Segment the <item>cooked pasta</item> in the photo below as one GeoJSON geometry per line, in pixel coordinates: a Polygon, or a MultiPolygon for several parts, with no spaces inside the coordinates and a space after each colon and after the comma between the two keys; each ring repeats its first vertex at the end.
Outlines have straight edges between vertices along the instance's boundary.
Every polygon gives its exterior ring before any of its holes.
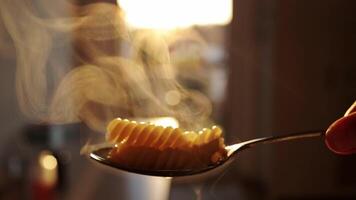
{"type": "Polygon", "coordinates": [[[184,131],[179,128],[164,127],[146,123],[139,123],[125,119],[117,118],[110,122],[107,128],[107,133],[106,137],[107,141],[116,145],[110,153],[109,158],[127,167],[141,169],[169,170],[178,169],[189,169],[207,166],[218,162],[226,158],[226,152],[221,128],[214,126],[210,129],[206,128],[199,132],[188,131],[184,131]]]}

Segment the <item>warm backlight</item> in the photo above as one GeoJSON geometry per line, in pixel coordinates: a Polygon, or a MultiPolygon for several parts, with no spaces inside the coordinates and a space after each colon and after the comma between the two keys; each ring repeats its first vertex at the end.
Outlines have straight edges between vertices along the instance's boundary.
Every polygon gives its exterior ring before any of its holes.
{"type": "Polygon", "coordinates": [[[224,25],[229,23],[232,17],[232,0],[159,0],[141,1],[139,0],[116,0],[125,13],[127,22],[130,26],[138,28],[170,29],[186,27],[197,25],[224,25]]]}
{"type": "Polygon", "coordinates": [[[43,153],[45,154],[41,154],[40,159],[40,163],[43,168],[47,170],[52,170],[56,169],[57,165],[57,159],[52,155],[45,153],[47,154],[43,153]]]}

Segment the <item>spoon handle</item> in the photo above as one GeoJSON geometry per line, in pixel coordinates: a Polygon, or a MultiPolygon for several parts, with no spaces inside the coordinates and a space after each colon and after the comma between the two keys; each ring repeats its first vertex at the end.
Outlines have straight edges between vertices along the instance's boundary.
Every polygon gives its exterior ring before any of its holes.
{"type": "Polygon", "coordinates": [[[238,151],[240,151],[248,148],[253,147],[258,144],[268,144],[281,142],[285,141],[301,139],[313,137],[319,137],[324,136],[324,131],[322,130],[316,130],[314,131],[307,131],[295,133],[279,136],[274,136],[259,138],[250,140],[232,145],[228,147],[230,154],[232,154],[238,151]]]}

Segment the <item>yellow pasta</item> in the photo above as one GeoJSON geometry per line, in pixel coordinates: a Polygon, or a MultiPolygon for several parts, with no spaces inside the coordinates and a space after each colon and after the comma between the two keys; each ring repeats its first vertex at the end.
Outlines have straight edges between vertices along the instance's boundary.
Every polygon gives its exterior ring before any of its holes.
{"type": "Polygon", "coordinates": [[[109,158],[127,167],[141,169],[167,170],[180,169],[189,169],[203,167],[219,162],[227,157],[221,128],[214,126],[210,129],[206,128],[199,132],[188,131],[184,131],[179,128],[156,126],[148,123],[139,123],[124,119],[117,118],[110,122],[107,128],[106,141],[117,145],[110,153],[109,158]]]}

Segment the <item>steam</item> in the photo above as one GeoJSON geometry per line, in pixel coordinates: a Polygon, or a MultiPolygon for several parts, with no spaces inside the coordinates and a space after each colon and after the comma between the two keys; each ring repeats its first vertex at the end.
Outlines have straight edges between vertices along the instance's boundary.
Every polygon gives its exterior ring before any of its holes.
{"type": "MultiPolygon", "coordinates": [[[[169,50],[169,45],[163,36],[151,31],[137,32],[133,33],[127,30],[123,19],[124,15],[116,4],[98,3],[80,6],[71,4],[65,1],[54,1],[42,0],[38,1],[20,0],[0,0],[0,27],[0,41],[5,41],[8,33],[15,48],[17,64],[16,75],[16,88],[19,104],[22,111],[27,117],[35,122],[46,123],[62,123],[83,122],[96,131],[104,131],[108,122],[115,117],[145,117],[172,116],[176,118],[183,127],[195,129],[204,126],[210,114],[211,108],[210,103],[205,96],[196,91],[187,90],[177,83],[175,69],[172,65],[169,50]],[[128,43],[126,51],[130,53],[124,56],[120,48],[128,43]]],[[[11,50],[9,46],[1,45],[0,54],[11,50]]]]}

